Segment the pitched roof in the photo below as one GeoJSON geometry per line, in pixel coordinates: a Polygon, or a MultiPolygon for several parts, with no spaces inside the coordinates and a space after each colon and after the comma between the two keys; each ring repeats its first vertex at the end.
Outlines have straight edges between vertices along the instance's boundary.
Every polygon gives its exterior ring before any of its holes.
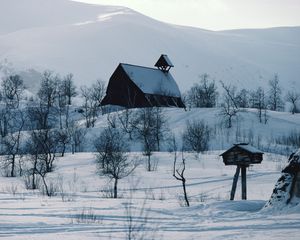
{"type": "Polygon", "coordinates": [[[157,67],[162,66],[160,65],[167,66],[174,67],[174,66],[166,54],[162,54],[158,60],[155,65],[157,67]]]}
{"type": "Polygon", "coordinates": [[[144,93],[162,95],[176,97],[181,97],[181,95],[177,84],[172,76],[169,72],[164,72],[158,69],[145,67],[122,63],[121,65],[128,76],[144,93]]]}
{"type": "Polygon", "coordinates": [[[250,145],[242,144],[238,144],[238,148],[239,147],[251,153],[258,153],[263,154],[263,152],[254,147],[250,145]]]}
{"type": "Polygon", "coordinates": [[[263,152],[252,146],[244,143],[240,143],[242,144],[234,144],[231,148],[224,152],[219,156],[221,156],[232,150],[233,148],[238,147],[250,153],[254,154],[258,153],[259,154],[263,154],[263,152]]]}

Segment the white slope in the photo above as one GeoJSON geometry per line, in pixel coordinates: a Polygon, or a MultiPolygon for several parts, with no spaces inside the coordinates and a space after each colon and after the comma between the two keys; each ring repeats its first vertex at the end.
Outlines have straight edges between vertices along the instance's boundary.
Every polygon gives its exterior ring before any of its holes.
{"type": "Polygon", "coordinates": [[[300,27],[257,30],[243,30],[214,32],[200,29],[171,25],[157,21],[126,8],[91,5],[63,0],[0,0],[0,21],[5,23],[0,25],[0,61],[5,59],[13,63],[14,67],[20,70],[32,68],[42,71],[49,68],[62,74],[70,72],[74,73],[78,85],[89,84],[100,78],[107,81],[119,62],[149,66],[153,66],[162,52],[168,55],[176,67],[171,70],[181,90],[186,90],[199,79],[199,75],[207,73],[217,80],[234,83],[241,87],[254,88],[259,85],[266,86],[268,81],[274,74],[278,73],[283,86],[287,89],[295,86],[299,87],[300,63],[300,27]]]}
{"type": "MultiPolygon", "coordinates": [[[[293,114],[286,112],[282,112],[268,111],[268,120],[267,124],[259,123],[256,109],[246,109],[238,113],[237,117],[233,119],[233,124],[232,128],[228,128],[220,113],[221,108],[196,108],[186,111],[182,109],[174,108],[166,108],[162,109],[170,131],[175,134],[178,144],[181,145],[182,135],[186,127],[187,121],[204,121],[210,128],[212,132],[209,144],[209,150],[222,150],[227,149],[236,143],[243,142],[249,143],[255,147],[265,152],[279,153],[287,156],[297,149],[297,147],[282,145],[278,143],[283,137],[291,136],[292,133],[300,133],[300,114],[293,114]]],[[[94,151],[94,139],[96,139],[104,128],[108,126],[108,119],[116,118],[116,125],[120,127],[119,117],[122,112],[117,113],[112,113],[108,116],[107,114],[99,116],[93,128],[88,129],[84,147],[84,151],[94,151]]],[[[133,140],[129,142],[131,151],[142,151],[142,146],[138,140],[133,140]]],[[[166,140],[161,145],[161,151],[169,151],[169,145],[166,140]]],[[[85,126],[85,122],[81,115],[76,117],[83,128],[85,126]]],[[[165,140],[169,135],[166,133],[165,140]]],[[[134,111],[131,116],[135,115],[134,111]]]]}
{"type": "Polygon", "coordinates": [[[278,162],[285,162],[287,158],[277,155],[266,154],[261,165],[252,167],[247,174],[247,181],[248,201],[241,201],[239,180],[235,201],[228,200],[235,168],[231,166],[224,166],[218,152],[210,152],[201,156],[200,161],[194,159],[192,155],[185,154],[187,163],[186,176],[187,191],[190,201],[190,207],[182,207],[182,183],[175,180],[172,175],[173,156],[169,153],[156,153],[152,157],[158,161],[157,171],[147,172],[144,165],[145,158],[139,153],[132,153],[130,157],[142,159],[142,163],[130,177],[119,180],[119,199],[107,198],[107,191],[113,183],[104,177],[100,177],[96,175],[95,155],[91,153],[78,153],[74,155],[68,154],[63,158],[58,158],[55,163],[56,169],[47,176],[47,181],[56,187],[57,195],[50,198],[41,195],[38,190],[34,191],[25,189],[22,178],[7,178],[0,176],[0,200],[1,204],[0,225],[0,237],[4,239],[31,239],[39,240],[62,239],[68,240],[125,239],[129,229],[130,219],[133,225],[132,232],[136,239],[184,240],[188,239],[223,240],[241,239],[258,240],[264,239],[271,240],[278,240],[285,239],[298,240],[300,232],[300,206],[291,206],[279,211],[261,210],[271,194],[275,183],[280,175],[280,171],[277,167],[278,162]]]}

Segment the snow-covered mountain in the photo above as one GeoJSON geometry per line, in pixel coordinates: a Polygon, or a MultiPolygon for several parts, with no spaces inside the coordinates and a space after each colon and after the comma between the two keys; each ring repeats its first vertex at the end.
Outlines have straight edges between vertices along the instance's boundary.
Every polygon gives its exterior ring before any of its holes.
{"type": "Polygon", "coordinates": [[[161,53],[167,53],[176,68],[171,70],[181,90],[185,90],[198,80],[200,74],[207,73],[217,80],[238,84],[242,87],[253,88],[259,85],[265,86],[274,73],[279,73],[280,80],[285,89],[293,87],[300,87],[300,27],[293,27],[253,30],[211,31],[195,28],[172,25],[157,21],[127,8],[95,5],[91,5],[65,0],[0,0],[0,22],[5,24],[0,24],[0,63],[7,59],[17,70],[35,69],[39,71],[50,69],[63,74],[71,72],[75,75],[75,80],[78,85],[89,84],[100,78],[107,81],[119,62],[123,62],[141,65],[153,66],[161,53]]]}

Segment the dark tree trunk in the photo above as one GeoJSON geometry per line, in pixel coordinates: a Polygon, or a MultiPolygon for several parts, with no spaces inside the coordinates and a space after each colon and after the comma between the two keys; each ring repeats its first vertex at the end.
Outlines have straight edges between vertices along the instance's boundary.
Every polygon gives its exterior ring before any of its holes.
{"type": "Polygon", "coordinates": [[[36,182],[35,174],[33,171],[32,178],[32,188],[33,190],[37,189],[36,182]]]}
{"type": "Polygon", "coordinates": [[[148,157],[147,172],[148,170],[150,173],[151,169],[151,158],[150,154],[147,155],[148,157]]]}
{"type": "Polygon", "coordinates": [[[228,128],[231,128],[232,126],[232,117],[233,116],[229,115],[228,122],[228,128]]]}
{"type": "Polygon", "coordinates": [[[190,206],[189,201],[187,196],[186,187],[185,181],[186,182],[184,178],[182,181],[182,182],[184,194],[185,201],[187,206],[189,207],[190,206]]]}
{"type": "Polygon", "coordinates": [[[117,189],[118,179],[116,178],[114,182],[114,198],[117,198],[117,189]]]}
{"type": "Polygon", "coordinates": [[[37,161],[35,161],[34,164],[32,174],[32,189],[37,189],[36,182],[36,171],[37,161]]]}
{"type": "Polygon", "coordinates": [[[15,157],[13,154],[12,159],[11,166],[12,164],[11,169],[10,177],[15,177],[15,157]]]}
{"type": "Polygon", "coordinates": [[[47,182],[46,184],[45,176],[42,176],[42,178],[46,192],[47,196],[50,197],[51,197],[51,195],[48,189],[47,182]]]}
{"type": "Polygon", "coordinates": [[[66,146],[66,144],[63,144],[62,150],[61,157],[64,157],[66,146]]]}

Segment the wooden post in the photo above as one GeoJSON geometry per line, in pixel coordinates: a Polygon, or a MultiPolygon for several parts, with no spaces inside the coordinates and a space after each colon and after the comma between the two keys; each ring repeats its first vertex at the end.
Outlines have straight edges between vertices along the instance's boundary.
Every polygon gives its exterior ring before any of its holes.
{"type": "Polygon", "coordinates": [[[242,182],[241,186],[242,188],[242,200],[246,200],[247,199],[247,195],[246,180],[246,172],[247,166],[241,166],[241,176],[242,180],[241,178],[242,182]]]}
{"type": "Polygon", "coordinates": [[[235,192],[236,192],[236,188],[239,176],[240,170],[240,166],[238,165],[236,169],[235,175],[234,175],[232,187],[230,196],[230,200],[234,200],[235,192]]]}

